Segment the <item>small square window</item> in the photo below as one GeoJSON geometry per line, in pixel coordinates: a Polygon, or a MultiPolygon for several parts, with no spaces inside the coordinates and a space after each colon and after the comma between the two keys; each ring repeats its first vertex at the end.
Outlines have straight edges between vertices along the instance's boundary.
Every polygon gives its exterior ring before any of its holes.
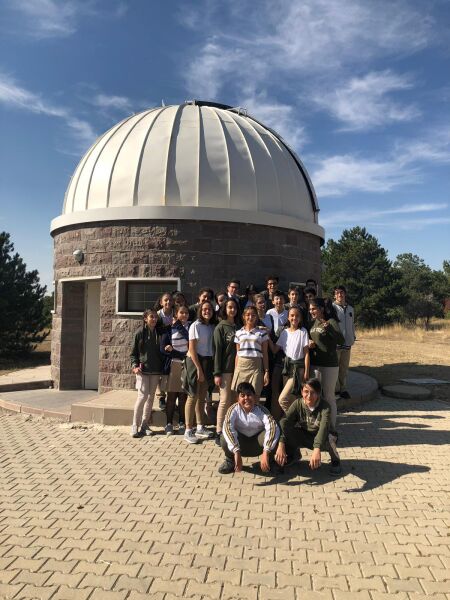
{"type": "Polygon", "coordinates": [[[289,288],[293,287],[297,287],[299,289],[297,290],[301,290],[305,287],[305,283],[303,282],[295,282],[291,281],[290,283],[289,281],[289,288]]]}
{"type": "Polygon", "coordinates": [[[117,279],[116,296],[116,312],[119,314],[141,314],[147,309],[154,306],[159,297],[165,292],[173,292],[180,289],[180,280],[177,278],[149,278],[145,279],[127,278],[122,279],[117,279]]]}

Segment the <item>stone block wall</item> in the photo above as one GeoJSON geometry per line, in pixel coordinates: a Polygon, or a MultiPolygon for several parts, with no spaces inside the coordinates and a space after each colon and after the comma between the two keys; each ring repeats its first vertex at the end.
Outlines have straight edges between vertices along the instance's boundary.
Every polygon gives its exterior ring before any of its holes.
{"type": "Polygon", "coordinates": [[[80,351],[80,342],[76,322],[80,315],[74,308],[74,304],[85,305],[80,289],[85,285],[77,281],[71,288],[68,281],[62,298],[60,279],[78,277],[102,277],[99,351],[100,391],[133,387],[134,377],[130,374],[129,357],[132,336],[141,323],[140,317],[116,315],[116,277],[180,277],[182,290],[189,302],[195,302],[197,290],[204,285],[222,291],[230,277],[240,278],[243,289],[250,282],[262,288],[266,274],[274,273],[280,275],[280,287],[285,290],[289,281],[303,281],[310,277],[320,280],[320,239],[312,234],[279,228],[252,224],[199,221],[120,222],[116,221],[66,227],[54,233],[54,259],[55,279],[58,283],[56,312],[54,316],[54,339],[52,345],[52,372],[56,387],[78,378],[73,355],[80,351]],[[72,252],[81,248],[85,257],[81,266],[74,260],[72,252]],[[67,367],[68,375],[63,374],[67,367]]]}
{"type": "Polygon", "coordinates": [[[53,322],[51,354],[52,352],[52,377],[55,387],[62,389],[78,389],[82,387],[83,367],[84,336],[85,286],[84,282],[67,282],[59,284],[57,294],[57,304],[53,322]]]}

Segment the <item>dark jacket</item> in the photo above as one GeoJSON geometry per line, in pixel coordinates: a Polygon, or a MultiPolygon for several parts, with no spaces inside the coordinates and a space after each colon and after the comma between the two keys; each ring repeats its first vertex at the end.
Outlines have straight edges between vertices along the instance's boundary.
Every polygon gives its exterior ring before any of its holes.
{"type": "Polygon", "coordinates": [[[157,374],[162,373],[163,363],[163,358],[160,351],[160,341],[163,329],[157,326],[154,331],[155,335],[151,336],[147,327],[140,327],[134,336],[130,358],[132,368],[141,367],[143,373],[150,373],[157,374]]]}
{"type": "Polygon", "coordinates": [[[198,309],[200,305],[200,303],[196,302],[198,303],[193,304],[188,307],[189,313],[189,320],[191,323],[195,321],[197,318],[198,309]]]}
{"type": "Polygon", "coordinates": [[[223,320],[215,328],[213,337],[214,349],[214,367],[213,372],[214,376],[218,376],[224,373],[230,373],[234,372],[236,352],[236,344],[234,340],[237,327],[223,320]]]}
{"type": "Polygon", "coordinates": [[[338,366],[337,345],[345,343],[344,337],[341,332],[339,325],[336,320],[330,319],[327,321],[328,325],[326,328],[316,319],[312,325],[309,334],[311,339],[315,342],[315,346],[311,351],[311,364],[315,366],[332,367],[338,366]]]}
{"type": "Polygon", "coordinates": [[[300,428],[309,433],[315,435],[313,446],[315,448],[326,449],[328,435],[330,415],[330,407],[324,400],[320,400],[312,412],[306,407],[302,398],[297,398],[289,408],[285,416],[280,422],[281,434],[280,441],[284,442],[288,445],[292,445],[295,438],[295,428],[300,428]]]}

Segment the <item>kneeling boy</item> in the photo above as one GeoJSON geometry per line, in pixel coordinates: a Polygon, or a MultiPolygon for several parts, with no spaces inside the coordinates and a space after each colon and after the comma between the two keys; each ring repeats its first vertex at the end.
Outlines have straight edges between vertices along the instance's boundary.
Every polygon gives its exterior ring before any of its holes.
{"type": "Polygon", "coordinates": [[[341,473],[340,460],[334,444],[329,442],[330,406],[320,397],[321,391],[321,382],[317,379],[311,378],[304,385],[302,389],[302,398],[298,398],[290,407],[280,423],[281,433],[279,445],[275,457],[276,462],[281,466],[291,463],[294,459],[297,449],[304,447],[313,450],[309,465],[312,470],[321,467],[321,451],[326,450],[330,453],[331,461],[330,473],[337,474],[341,473]]]}
{"type": "Polygon", "coordinates": [[[218,470],[222,474],[228,474],[234,471],[238,472],[242,471],[242,456],[248,457],[261,456],[260,465],[263,472],[270,472],[270,460],[273,456],[277,445],[280,433],[277,423],[265,407],[260,406],[257,402],[254,388],[250,383],[242,382],[237,386],[238,400],[227,412],[223,426],[221,440],[221,446],[225,454],[225,460],[218,470]]]}

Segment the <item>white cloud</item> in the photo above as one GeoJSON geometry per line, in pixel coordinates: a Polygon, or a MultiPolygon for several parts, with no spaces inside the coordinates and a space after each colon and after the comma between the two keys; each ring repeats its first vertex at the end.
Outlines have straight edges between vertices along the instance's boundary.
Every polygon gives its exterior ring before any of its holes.
{"type": "Polygon", "coordinates": [[[380,2],[375,4],[360,0],[299,0],[292,2],[287,0],[280,5],[274,4],[266,4],[271,13],[272,21],[275,25],[274,35],[268,37],[279,50],[278,65],[302,71],[328,71],[345,65],[363,62],[374,56],[386,55],[399,52],[414,52],[426,45],[430,34],[430,23],[405,3],[380,2]]]}
{"type": "Polygon", "coordinates": [[[318,196],[341,196],[352,191],[369,192],[388,192],[397,186],[419,181],[419,171],[409,165],[399,164],[398,161],[369,159],[351,155],[337,155],[322,159],[316,168],[312,170],[311,177],[318,196]]]}
{"type": "Polygon", "coordinates": [[[31,34],[36,37],[57,37],[71,35],[76,31],[77,8],[74,2],[57,2],[53,0],[14,0],[12,6],[17,12],[21,13],[27,26],[27,33],[31,34]]]}
{"type": "Polygon", "coordinates": [[[209,5],[203,18],[204,4],[190,10],[186,22],[205,37],[193,50],[184,73],[189,91],[196,97],[205,92],[215,97],[226,85],[244,85],[263,86],[270,76],[272,84],[290,81],[291,86],[310,85],[310,80],[299,82],[298,75],[314,78],[326,76],[338,81],[339,71],[358,65],[366,65],[368,60],[377,57],[413,53],[425,47],[432,38],[431,21],[404,2],[390,2],[370,3],[363,0],[293,0],[263,1],[243,6],[240,0],[231,0],[227,4],[212,3],[212,7],[218,7],[215,14],[209,5]]]}
{"type": "Polygon", "coordinates": [[[397,229],[408,230],[413,230],[418,231],[422,230],[427,227],[434,226],[439,226],[445,225],[450,223],[450,217],[430,217],[429,218],[413,219],[408,219],[400,221],[383,224],[384,227],[393,227],[397,229]]]}
{"type": "Polygon", "coordinates": [[[406,141],[396,145],[387,157],[381,158],[364,158],[353,154],[339,155],[321,158],[313,157],[308,161],[312,166],[311,171],[312,180],[319,197],[341,196],[353,191],[378,193],[391,191],[401,185],[416,183],[422,179],[421,167],[426,163],[443,164],[450,163],[450,128],[445,128],[429,132],[426,138],[406,141]]]}
{"type": "Polygon", "coordinates": [[[395,151],[399,156],[400,160],[405,163],[409,163],[423,161],[421,162],[450,163],[450,127],[446,126],[438,130],[433,131],[426,139],[420,140],[413,140],[407,143],[397,144],[395,151]]]}
{"type": "Polygon", "coordinates": [[[119,96],[113,95],[109,96],[101,93],[96,95],[93,99],[93,104],[98,107],[104,109],[116,109],[130,114],[133,110],[133,105],[132,101],[128,98],[123,96],[119,96]]]}
{"type": "Polygon", "coordinates": [[[98,135],[92,127],[88,122],[68,115],[66,119],[66,124],[71,130],[74,136],[79,143],[79,147],[84,150],[91,145],[98,135]]]}
{"type": "Polygon", "coordinates": [[[65,109],[54,106],[44,101],[37,95],[17,85],[14,80],[6,75],[0,74],[0,103],[32,112],[37,113],[64,118],[67,115],[65,109]]]}
{"type": "Polygon", "coordinates": [[[239,104],[248,110],[249,114],[259,120],[266,126],[271,128],[284,139],[286,143],[296,149],[298,149],[306,142],[306,135],[304,127],[299,123],[293,106],[275,101],[267,98],[267,94],[263,93],[257,94],[253,91],[251,91],[243,97],[239,104]]]}
{"type": "Polygon", "coordinates": [[[212,39],[205,44],[200,53],[188,66],[185,75],[187,81],[188,91],[193,94],[193,98],[210,100],[217,99],[220,91],[226,80],[233,71],[238,72],[241,65],[245,64],[245,56],[241,48],[226,48],[219,42],[212,39]]]}
{"type": "Polygon", "coordinates": [[[420,111],[413,105],[403,105],[388,97],[390,93],[409,89],[413,86],[410,77],[403,75],[398,75],[389,70],[379,72],[369,72],[365,76],[352,78],[342,86],[328,92],[323,89],[312,94],[311,98],[316,105],[326,110],[334,117],[344,123],[343,129],[350,130],[365,130],[392,122],[410,121],[420,115],[420,111]]]}
{"type": "Polygon", "coordinates": [[[20,86],[10,77],[0,73],[0,104],[13,108],[57,118],[61,119],[72,134],[78,145],[81,150],[85,150],[95,139],[97,135],[91,126],[87,121],[75,117],[72,112],[68,108],[54,105],[39,95],[20,86]]]}
{"type": "Polygon", "coordinates": [[[81,18],[86,17],[122,18],[127,10],[127,6],[124,2],[116,0],[109,0],[106,10],[95,0],[7,0],[4,10],[8,11],[14,15],[13,27],[8,27],[8,33],[14,33],[14,35],[24,35],[34,38],[41,39],[70,36],[76,32],[81,18]]]}
{"type": "MultiPolygon", "coordinates": [[[[429,213],[444,210],[449,207],[447,203],[425,203],[417,204],[405,205],[395,208],[376,210],[353,210],[339,211],[328,213],[325,217],[320,219],[320,225],[331,228],[335,227],[346,226],[350,223],[379,224],[377,220],[387,216],[406,215],[417,213],[429,213]]],[[[384,225],[391,223],[397,227],[407,222],[412,222],[417,223],[431,220],[423,217],[421,219],[393,220],[384,219],[382,224],[384,225]]],[[[444,218],[441,217],[434,219],[438,222],[442,222],[444,218]]]]}
{"type": "Polygon", "coordinates": [[[437,27],[426,14],[419,12],[409,2],[385,0],[377,4],[359,0],[264,0],[254,3],[231,0],[225,4],[214,0],[186,2],[179,11],[179,21],[187,28],[196,32],[200,41],[191,48],[181,65],[188,92],[193,98],[226,102],[237,102],[260,114],[275,115],[270,106],[285,106],[276,115],[280,120],[269,124],[296,147],[306,139],[304,127],[305,119],[299,124],[294,113],[307,114],[313,102],[327,110],[343,123],[346,129],[363,130],[394,122],[409,121],[419,116],[420,110],[409,102],[401,103],[394,95],[409,91],[414,81],[407,76],[388,70],[378,72],[369,66],[380,59],[412,54],[435,42],[437,27]],[[349,77],[350,73],[360,73],[363,68],[367,75],[349,77]],[[312,93],[313,101],[303,102],[312,93]]]}

